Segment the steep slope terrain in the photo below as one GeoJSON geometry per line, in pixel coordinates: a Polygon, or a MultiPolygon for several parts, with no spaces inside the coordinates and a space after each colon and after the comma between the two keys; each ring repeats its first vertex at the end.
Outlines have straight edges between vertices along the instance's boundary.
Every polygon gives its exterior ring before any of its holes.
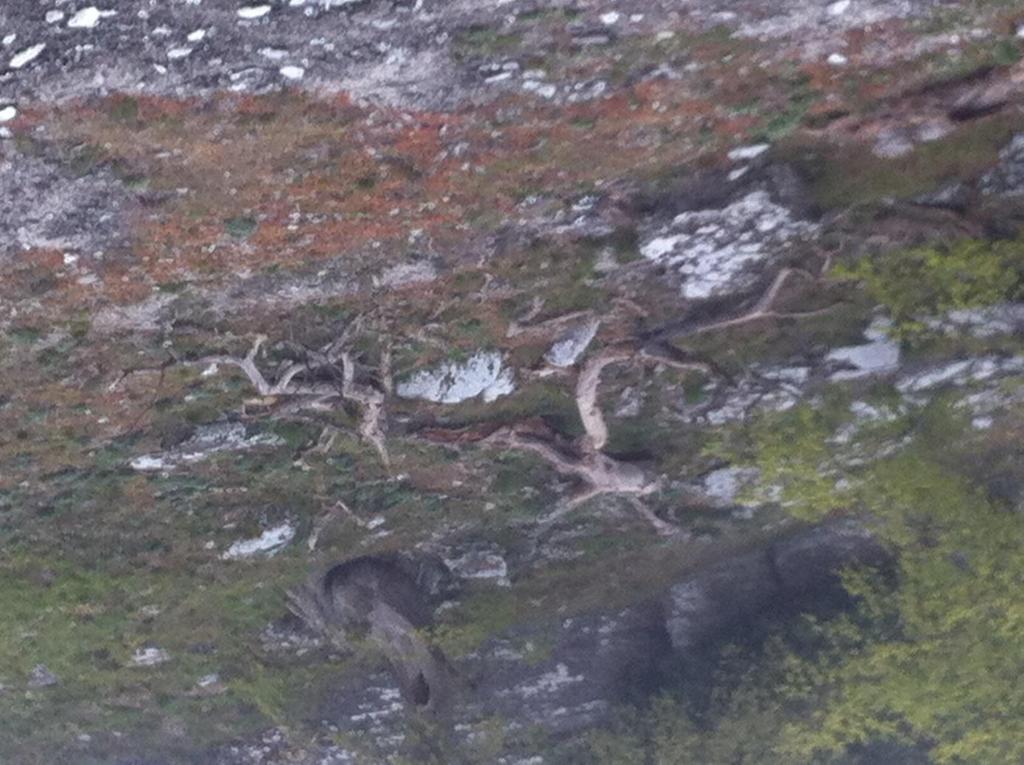
{"type": "Polygon", "coordinates": [[[1019,762],[1024,705],[1018,688],[1024,494],[1024,12],[1000,0],[607,0],[168,0],[6,0],[0,8],[0,698],[0,761],[15,763],[262,763],[1019,762]],[[974,694],[942,706],[961,685],[974,694]]]}

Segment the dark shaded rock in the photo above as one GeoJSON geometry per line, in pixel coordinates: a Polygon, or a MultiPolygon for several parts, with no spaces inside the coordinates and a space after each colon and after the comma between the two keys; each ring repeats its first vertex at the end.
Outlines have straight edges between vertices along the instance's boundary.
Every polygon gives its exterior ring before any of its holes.
{"type": "Polygon", "coordinates": [[[776,574],[781,590],[787,598],[799,598],[824,588],[840,585],[836,575],[841,568],[857,564],[882,565],[888,558],[884,550],[863,525],[853,521],[846,521],[819,526],[776,544],[771,550],[776,574]]]}
{"type": "Polygon", "coordinates": [[[675,650],[685,651],[700,645],[739,621],[767,610],[781,598],[782,592],[772,566],[771,556],[764,550],[718,564],[671,587],[667,599],[667,630],[675,650]]]}
{"type": "MultiPolygon", "coordinates": [[[[341,730],[401,744],[404,722],[417,705],[433,709],[438,688],[448,696],[442,719],[455,739],[482,721],[501,719],[512,729],[539,729],[558,739],[604,724],[616,707],[640,702],[677,681],[690,662],[702,663],[707,646],[732,639],[743,626],[826,603],[831,607],[844,595],[836,574],[844,565],[885,562],[887,556],[862,525],[852,521],[841,521],[803,530],[760,550],[744,553],[694,573],[669,588],[664,598],[618,610],[576,615],[559,620],[518,626],[486,641],[477,651],[448,665],[438,680],[443,656],[425,660],[422,647],[402,651],[382,639],[393,673],[370,673],[350,679],[324,702],[320,715],[341,730]]],[[[326,580],[335,598],[347,599],[338,612],[372,620],[367,608],[385,601],[411,610],[410,580],[398,571],[397,558],[359,558],[331,569],[326,580]]]]}
{"type": "Polygon", "coordinates": [[[662,669],[670,658],[672,647],[665,629],[662,609],[653,603],[610,613],[570,617],[558,623],[530,629],[520,629],[489,642],[467,662],[465,672],[474,682],[475,707],[481,718],[496,716],[542,727],[552,733],[565,734],[599,724],[614,706],[641,700],[659,687],[663,676],[662,669]],[[545,655],[542,661],[527,654],[531,650],[545,655]]]}
{"type": "Polygon", "coordinates": [[[880,564],[886,561],[886,553],[862,525],[852,521],[841,521],[820,526],[801,532],[766,549],[720,563],[671,587],[667,597],[667,628],[675,649],[684,651],[701,645],[742,622],[768,614],[811,605],[811,600],[832,589],[841,596],[837,574],[842,567],[858,564],[880,564]]]}
{"type": "Polygon", "coordinates": [[[444,590],[445,565],[432,556],[383,555],[358,557],[335,566],[289,593],[290,608],[315,631],[340,644],[351,642],[353,638],[366,635],[388,660],[405,700],[417,706],[429,706],[435,712],[447,707],[453,700],[458,682],[443,653],[428,643],[419,630],[430,625],[437,600],[444,590]]]}

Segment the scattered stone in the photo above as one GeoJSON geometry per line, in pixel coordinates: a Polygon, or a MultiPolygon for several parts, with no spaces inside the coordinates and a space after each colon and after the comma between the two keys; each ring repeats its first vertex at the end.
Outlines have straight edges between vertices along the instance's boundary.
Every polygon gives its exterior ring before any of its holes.
{"type": "Polygon", "coordinates": [[[575,364],[593,340],[600,325],[596,318],[577,326],[562,334],[553,344],[544,357],[548,363],[558,367],[568,367],[575,364]]]}
{"type": "Polygon", "coordinates": [[[888,331],[892,323],[884,319],[875,319],[865,332],[867,343],[861,345],[844,347],[833,349],[826,357],[826,361],[843,364],[845,368],[839,370],[830,375],[831,380],[847,380],[891,372],[898,367],[900,358],[900,345],[889,337],[888,331]]]}
{"type": "Polygon", "coordinates": [[[296,529],[287,521],[264,531],[259,537],[251,539],[235,541],[220,557],[225,560],[234,560],[248,558],[260,555],[273,556],[291,541],[296,533],[296,529]]]}
{"type": "Polygon", "coordinates": [[[613,11],[601,14],[599,18],[602,23],[607,26],[611,26],[617,24],[620,19],[620,13],[613,11]]]}
{"type": "Polygon", "coordinates": [[[294,619],[288,619],[268,624],[261,632],[259,637],[261,650],[267,653],[276,654],[292,654],[300,657],[323,646],[323,639],[307,630],[300,620],[294,619]]]}
{"type": "Polygon", "coordinates": [[[249,436],[245,425],[241,423],[215,423],[198,427],[193,436],[175,448],[162,453],[142,455],[131,460],[129,464],[134,469],[142,472],[171,470],[177,467],[202,461],[217,453],[228,451],[241,451],[261,447],[281,446],[284,442],[278,435],[259,433],[249,436]]]}
{"type": "Polygon", "coordinates": [[[514,389],[513,372],[504,366],[503,356],[498,352],[479,351],[464,362],[446,361],[436,369],[417,372],[396,386],[396,392],[401,398],[426,400],[436,403],[455,404],[480,396],[487,402],[492,402],[501,396],[510,394],[514,389]]]}
{"type": "Polygon", "coordinates": [[[740,495],[754,485],[760,477],[760,472],[757,468],[730,466],[715,470],[705,475],[701,482],[704,495],[724,507],[729,507],[752,504],[740,500],[740,495]]]}
{"type": "Polygon", "coordinates": [[[636,388],[629,386],[621,391],[614,413],[615,417],[625,418],[638,417],[642,408],[643,398],[641,393],[636,388]]]}
{"type": "Polygon", "coordinates": [[[554,98],[558,91],[557,86],[553,84],[541,82],[537,80],[529,79],[522,82],[522,88],[526,91],[534,93],[539,96],[548,99],[554,98]]]}
{"type": "Polygon", "coordinates": [[[455,576],[464,579],[471,579],[492,580],[500,586],[510,586],[507,562],[500,550],[489,548],[481,548],[467,551],[456,557],[445,557],[444,562],[455,576]]]}
{"type": "Polygon", "coordinates": [[[912,394],[944,387],[960,387],[998,377],[1024,373],[1024,356],[1005,357],[987,356],[951,362],[902,377],[896,384],[897,389],[906,394],[912,394]]]}
{"type": "Polygon", "coordinates": [[[101,17],[101,13],[99,9],[93,6],[91,6],[80,10],[71,17],[67,26],[72,29],[90,29],[95,27],[98,23],[101,17]]]}
{"type": "Polygon", "coordinates": [[[268,14],[271,10],[271,5],[257,5],[253,6],[247,6],[237,9],[237,16],[242,19],[249,20],[260,18],[268,14]]]}
{"type": "Polygon", "coordinates": [[[930,327],[951,335],[966,333],[977,338],[987,338],[1003,335],[1012,335],[1024,332],[1024,303],[1005,303],[996,305],[969,309],[961,309],[950,312],[940,319],[933,319],[927,322],[930,327]]]}
{"type": "Polygon", "coordinates": [[[999,152],[999,162],[995,169],[983,176],[979,185],[984,194],[1000,194],[1013,197],[1024,195],[1024,133],[1017,133],[1008,145],[999,152]]]}
{"type": "Polygon", "coordinates": [[[711,409],[697,405],[695,415],[684,411],[684,417],[690,422],[704,422],[716,426],[742,420],[756,413],[787,411],[801,400],[810,370],[805,367],[767,368],[756,370],[756,376],[747,377],[731,388],[723,390],[712,389],[709,396],[718,403],[711,409]]]}
{"type": "Polygon", "coordinates": [[[0,123],[8,122],[14,119],[18,114],[16,107],[10,105],[0,108],[0,123]]]}
{"type": "Polygon", "coordinates": [[[169,661],[171,657],[167,651],[163,649],[154,647],[137,648],[131,658],[131,664],[136,667],[149,667],[158,665],[169,661]]]}
{"type": "Polygon", "coordinates": [[[918,126],[916,133],[917,140],[923,142],[931,142],[940,140],[950,134],[953,128],[948,120],[936,119],[932,119],[918,126]]]}
{"type": "Polygon", "coordinates": [[[770,144],[758,144],[734,148],[728,152],[728,158],[732,161],[748,161],[756,158],[760,156],[770,148],[770,144]]]}
{"type": "Polygon", "coordinates": [[[373,277],[374,287],[403,287],[413,284],[429,282],[438,278],[438,270],[429,260],[421,260],[410,263],[403,263],[387,268],[378,276],[373,277]]]}
{"type": "Polygon", "coordinates": [[[854,401],[850,406],[850,411],[854,418],[852,422],[845,424],[831,437],[830,442],[840,445],[850,444],[865,427],[878,424],[892,422],[906,411],[901,407],[896,408],[875,406],[863,401],[854,401]]]}
{"type": "Polygon", "coordinates": [[[880,133],[873,148],[873,152],[877,157],[885,159],[893,159],[905,156],[914,150],[914,142],[902,131],[887,129],[880,133]]]}
{"type": "Polygon", "coordinates": [[[294,80],[299,80],[303,78],[306,70],[303,67],[290,65],[280,67],[279,72],[285,79],[294,80]]]}
{"type": "Polygon", "coordinates": [[[750,169],[750,165],[743,165],[731,171],[730,172],[727,177],[729,182],[734,182],[738,180],[748,173],[750,169]]]}
{"type": "Polygon", "coordinates": [[[970,194],[964,183],[954,182],[945,185],[936,190],[919,195],[913,198],[914,203],[929,207],[948,209],[960,211],[966,209],[970,202],[970,194]]]}
{"type": "Polygon", "coordinates": [[[48,668],[45,664],[38,664],[32,670],[29,676],[28,685],[29,688],[42,688],[55,686],[59,684],[59,678],[53,673],[48,668]]]}
{"type": "Polygon", "coordinates": [[[12,57],[9,63],[10,69],[20,69],[33,61],[46,49],[46,43],[39,43],[23,50],[12,57]]]}

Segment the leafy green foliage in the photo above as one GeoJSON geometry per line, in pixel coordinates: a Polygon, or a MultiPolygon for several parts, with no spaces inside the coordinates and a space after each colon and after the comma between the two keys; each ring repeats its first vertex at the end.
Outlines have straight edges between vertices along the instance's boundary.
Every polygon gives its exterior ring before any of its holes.
{"type": "Polygon", "coordinates": [[[844,503],[843,491],[837,488],[838,472],[827,440],[834,430],[824,412],[807,407],[800,407],[778,417],[768,418],[759,422],[752,428],[751,441],[755,456],[754,462],[761,472],[762,480],[752,489],[762,501],[778,498],[788,513],[803,520],[818,520],[844,503]]]}
{"type": "MultiPolygon", "coordinates": [[[[847,571],[843,582],[857,604],[853,611],[822,623],[811,622],[810,636],[794,640],[788,626],[780,627],[774,647],[718,673],[710,713],[690,719],[697,727],[678,728],[669,739],[688,754],[678,759],[659,760],[664,745],[647,733],[632,742],[654,762],[872,762],[881,747],[907,758],[943,764],[1024,761],[1024,695],[1017,680],[1024,674],[1024,656],[1018,648],[1024,641],[1024,524],[1019,514],[995,504],[977,484],[979,470],[964,469],[964,457],[973,447],[951,448],[951,433],[963,433],[967,425],[947,405],[935,404],[902,424],[915,438],[898,453],[865,466],[859,474],[844,469],[845,487],[837,493],[833,468],[842,462],[842,446],[829,438],[837,420],[827,409],[802,408],[766,419],[748,429],[751,460],[760,467],[764,483],[780,487],[783,507],[800,518],[813,519],[838,506],[855,508],[871,519],[879,540],[893,551],[894,571],[847,571]]],[[[656,708],[648,725],[659,725],[656,708]]]]}
{"type": "Polygon", "coordinates": [[[897,331],[904,337],[913,337],[926,331],[927,327],[923,320],[952,310],[977,307],[1020,298],[1024,291],[1024,241],[987,242],[967,239],[949,247],[925,247],[887,253],[863,259],[852,267],[840,270],[839,274],[860,280],[873,298],[887,309],[896,323],[897,331]]]}
{"type": "Polygon", "coordinates": [[[879,466],[863,490],[864,501],[885,521],[879,530],[899,553],[898,586],[889,586],[877,577],[851,578],[847,586],[862,600],[868,627],[859,633],[846,622],[832,631],[833,651],[821,678],[830,691],[827,704],[805,723],[792,725],[790,745],[794,755],[841,752],[851,745],[881,739],[930,746],[934,763],[1018,762],[1024,759],[1024,694],[1018,681],[1024,672],[1024,593],[1019,586],[1024,579],[1024,526],[1019,515],[992,506],[981,493],[943,465],[910,453],[879,466]]]}

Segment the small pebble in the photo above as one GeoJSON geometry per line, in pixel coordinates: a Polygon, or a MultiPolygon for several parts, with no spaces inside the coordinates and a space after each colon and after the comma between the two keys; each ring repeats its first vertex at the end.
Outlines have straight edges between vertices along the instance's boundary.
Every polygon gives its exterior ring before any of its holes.
{"type": "Polygon", "coordinates": [[[67,27],[75,29],[87,29],[94,28],[97,24],[101,16],[99,9],[91,6],[83,9],[74,14],[69,21],[67,27]]]}
{"type": "Polygon", "coordinates": [[[237,14],[239,18],[249,20],[259,18],[269,13],[271,9],[271,5],[259,5],[255,6],[248,6],[237,9],[237,14]]]}
{"type": "Polygon", "coordinates": [[[9,66],[12,69],[20,69],[33,61],[41,54],[46,47],[46,43],[40,43],[23,50],[15,55],[10,61],[9,66]]]}

